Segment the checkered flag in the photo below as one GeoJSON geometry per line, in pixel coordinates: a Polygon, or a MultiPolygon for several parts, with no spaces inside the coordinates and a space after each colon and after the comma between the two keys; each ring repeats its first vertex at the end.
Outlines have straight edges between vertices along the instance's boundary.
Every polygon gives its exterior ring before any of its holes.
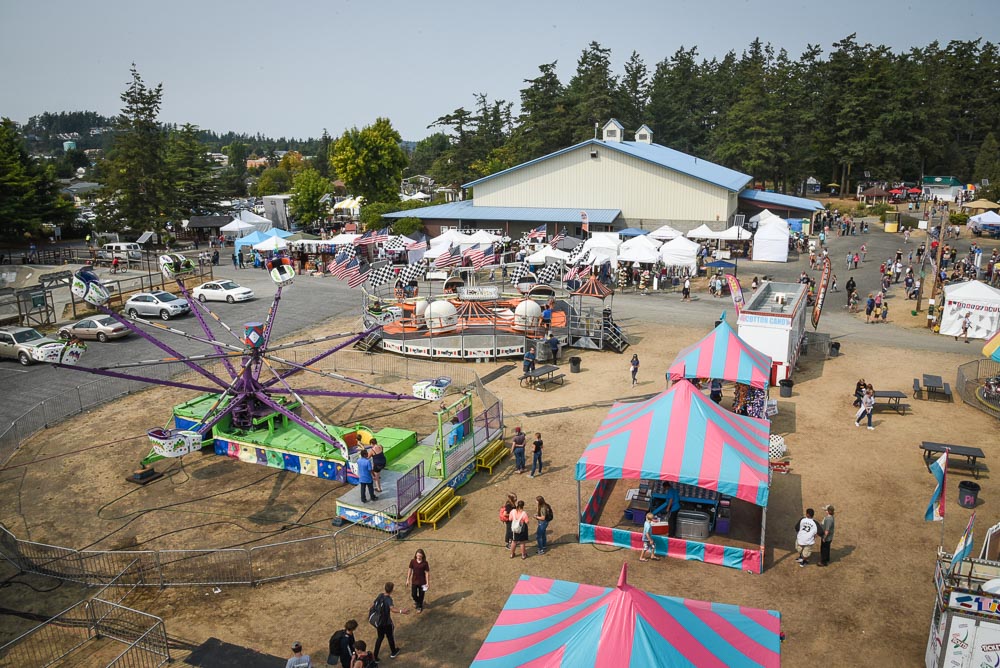
{"type": "Polygon", "coordinates": [[[510,273],[510,283],[515,286],[523,277],[529,273],[529,265],[527,261],[523,261],[515,267],[510,273]]]}
{"type": "Polygon", "coordinates": [[[405,237],[399,236],[393,236],[384,245],[384,250],[400,250],[404,249],[406,245],[406,241],[405,237]]]}
{"type": "Polygon", "coordinates": [[[369,272],[368,276],[368,280],[372,287],[373,288],[377,288],[386,283],[395,276],[394,267],[391,263],[387,263],[382,266],[369,272]]]}
{"type": "Polygon", "coordinates": [[[417,280],[422,279],[428,268],[428,262],[426,259],[422,259],[414,264],[410,264],[403,268],[400,275],[400,279],[406,284],[413,280],[417,280]]]}
{"type": "Polygon", "coordinates": [[[547,284],[554,280],[558,274],[559,266],[557,263],[551,263],[547,265],[537,273],[537,282],[547,284]]]}
{"type": "Polygon", "coordinates": [[[580,242],[570,252],[568,259],[566,261],[566,265],[573,265],[577,263],[578,259],[582,259],[582,255],[584,252],[583,245],[584,247],[584,242],[580,242]]]}

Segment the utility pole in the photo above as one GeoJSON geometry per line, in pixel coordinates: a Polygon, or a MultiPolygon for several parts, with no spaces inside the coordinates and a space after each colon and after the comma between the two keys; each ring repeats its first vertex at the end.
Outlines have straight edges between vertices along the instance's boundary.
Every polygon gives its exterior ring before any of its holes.
{"type": "MultiPolygon", "coordinates": [[[[940,271],[944,247],[944,227],[943,223],[944,219],[942,215],[938,227],[938,245],[936,261],[933,267],[934,271],[934,276],[931,295],[929,301],[929,306],[934,306],[935,314],[940,308],[935,300],[938,290],[938,284],[940,277],[940,271]]],[[[928,329],[932,329],[935,318],[931,313],[930,307],[928,311],[927,325],[928,329]]],[[[933,216],[931,220],[933,223],[933,216]]]]}

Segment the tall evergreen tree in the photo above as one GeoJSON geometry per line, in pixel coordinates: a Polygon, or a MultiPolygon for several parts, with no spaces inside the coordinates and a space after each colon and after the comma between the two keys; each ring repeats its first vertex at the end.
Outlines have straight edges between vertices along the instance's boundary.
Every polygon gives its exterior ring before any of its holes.
{"type": "Polygon", "coordinates": [[[199,130],[195,125],[185,124],[168,135],[166,151],[167,174],[170,186],[167,192],[167,209],[169,216],[178,219],[220,211],[220,184],[215,171],[215,164],[209,157],[204,146],[198,139],[199,130]]]}
{"type": "Polygon", "coordinates": [[[555,73],[556,61],[539,66],[540,74],[537,78],[525,80],[527,86],[520,91],[521,109],[511,140],[516,161],[527,161],[566,147],[573,141],[573,127],[568,118],[568,102],[565,89],[555,73]]]}
{"type": "Polygon", "coordinates": [[[650,93],[650,85],[647,67],[639,54],[634,50],[624,66],[624,74],[619,82],[618,92],[620,99],[620,121],[630,133],[644,124],[648,124],[646,117],[646,108],[650,93]]]}
{"type": "Polygon", "coordinates": [[[618,103],[618,79],[612,73],[610,60],[611,50],[603,47],[597,42],[593,40],[582,53],[577,64],[577,70],[567,86],[567,94],[570,105],[569,121],[572,126],[572,141],[577,142],[593,138],[595,125],[599,127],[615,116],[622,110],[618,103]]]}
{"type": "Polygon", "coordinates": [[[656,142],[692,154],[705,143],[705,128],[706,78],[702,76],[701,66],[696,62],[697,48],[685,49],[682,45],[669,59],[665,59],[657,65],[650,86],[648,108],[648,123],[653,131],[656,142]]]}
{"type": "Polygon", "coordinates": [[[403,170],[407,161],[406,155],[400,146],[401,138],[388,118],[378,118],[373,125],[367,126],[360,131],[355,128],[347,131],[333,146],[331,154],[331,166],[353,195],[363,196],[368,203],[397,201],[403,170]]]}
{"type": "Polygon", "coordinates": [[[59,195],[59,188],[52,166],[47,166],[31,159],[18,133],[16,123],[4,117],[0,122],[0,236],[9,240],[18,239],[23,241],[25,237],[39,234],[42,224],[65,225],[73,220],[73,204],[59,195]]]}

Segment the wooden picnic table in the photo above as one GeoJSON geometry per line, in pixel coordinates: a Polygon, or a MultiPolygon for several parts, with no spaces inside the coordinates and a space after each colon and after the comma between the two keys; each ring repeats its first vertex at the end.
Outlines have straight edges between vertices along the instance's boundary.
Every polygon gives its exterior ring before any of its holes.
{"type": "Polygon", "coordinates": [[[892,408],[897,411],[900,415],[904,415],[908,404],[901,404],[900,401],[908,396],[903,392],[895,390],[877,390],[872,394],[876,400],[884,400],[880,403],[876,401],[875,409],[882,405],[892,408]]]}
{"type": "Polygon", "coordinates": [[[565,381],[565,374],[556,374],[560,367],[553,365],[543,365],[533,370],[528,372],[521,376],[519,380],[521,387],[532,387],[535,389],[544,390],[547,385],[558,382],[561,386],[565,381]]]}
{"type": "MultiPolygon", "coordinates": [[[[941,376],[929,374],[922,374],[923,388],[925,392],[928,400],[933,396],[943,398],[950,401],[952,398],[952,390],[948,383],[945,383],[941,376]]],[[[914,379],[914,394],[915,398],[919,396],[921,389],[918,379],[914,379]]]]}
{"type": "Polygon", "coordinates": [[[978,479],[980,466],[978,460],[986,457],[981,448],[924,441],[920,447],[923,451],[925,462],[929,467],[934,454],[949,453],[949,464],[950,466],[952,456],[961,457],[966,457],[965,462],[958,462],[973,471],[974,477],[978,479]]]}

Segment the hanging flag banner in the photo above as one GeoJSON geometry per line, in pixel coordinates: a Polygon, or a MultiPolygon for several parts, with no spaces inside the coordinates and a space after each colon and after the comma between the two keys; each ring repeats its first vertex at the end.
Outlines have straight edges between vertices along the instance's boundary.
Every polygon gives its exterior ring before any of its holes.
{"type": "Polygon", "coordinates": [[[586,211],[581,211],[580,213],[582,225],[583,232],[589,232],[589,217],[586,211]]]}
{"type": "Polygon", "coordinates": [[[725,277],[727,281],[737,315],[739,315],[744,305],[744,297],[740,282],[734,275],[726,274],[725,277]]]}
{"type": "Polygon", "coordinates": [[[816,294],[811,319],[814,330],[817,329],[822,311],[825,298],[829,285],[832,273],[832,263],[830,258],[826,257],[823,261],[823,270],[816,294]]]}

